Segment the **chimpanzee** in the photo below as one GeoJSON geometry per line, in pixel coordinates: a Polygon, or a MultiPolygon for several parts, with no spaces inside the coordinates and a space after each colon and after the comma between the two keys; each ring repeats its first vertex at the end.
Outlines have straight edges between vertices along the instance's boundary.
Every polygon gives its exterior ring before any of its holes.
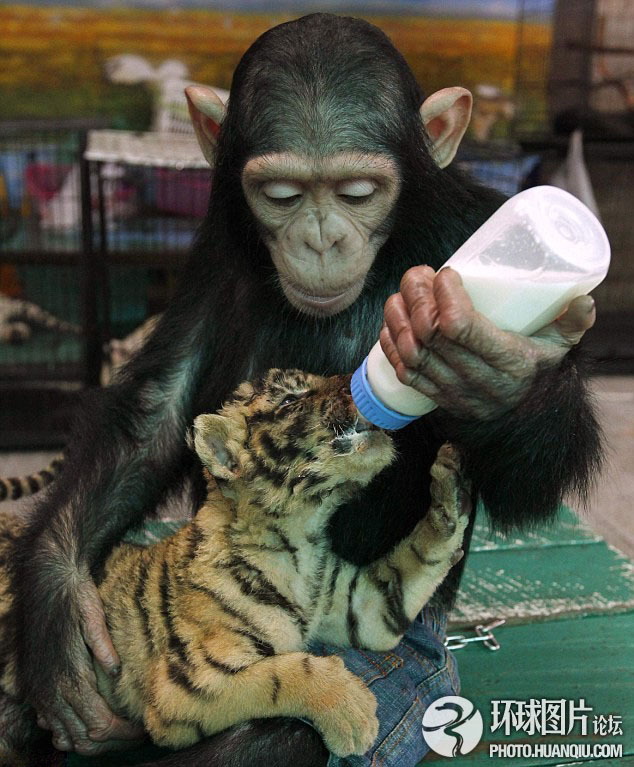
{"type": "MultiPolygon", "coordinates": [[[[295,367],[322,374],[350,372],[358,365],[379,335],[401,379],[433,397],[441,407],[397,434],[399,460],[335,518],[331,530],[332,546],[358,565],[384,552],[412,528],[429,503],[428,470],[439,444],[448,439],[461,446],[475,490],[497,528],[529,524],[552,516],[566,491],[583,491],[600,461],[600,437],[575,353],[566,353],[595,321],[592,298],[578,298],[560,320],[529,340],[497,329],[473,310],[455,271],[435,271],[503,201],[449,166],[469,121],[471,97],[463,88],[448,88],[425,98],[403,58],[380,30],[361,20],[317,13],[269,30],[250,47],[235,70],[227,111],[209,89],[193,87],[188,96],[200,143],[215,169],[209,211],[199,230],[178,292],[147,344],[114,385],[91,397],[71,437],[64,473],[39,506],[15,574],[21,642],[19,670],[22,689],[59,747],[91,754],[137,732],[109,712],[95,691],[86,646],[112,675],[117,665],[94,586],[104,556],[129,527],[139,523],[184,477],[198,473],[183,438],[196,413],[214,411],[239,381],[257,376],[270,367],[295,367]]],[[[290,719],[249,722],[174,756],[171,765],[324,765],[328,756],[310,725],[290,719]]],[[[366,679],[373,679],[382,714],[381,676],[389,681],[389,664],[409,674],[411,659],[432,650],[418,639],[426,624],[417,622],[417,636],[407,635],[403,650],[383,659],[348,650],[343,657],[366,679]]],[[[414,764],[423,746],[390,736],[423,688],[401,676],[400,706],[382,739],[391,744],[386,764],[414,764]]],[[[450,605],[457,584],[455,575],[439,592],[429,620],[440,636],[443,611],[450,605]]]]}

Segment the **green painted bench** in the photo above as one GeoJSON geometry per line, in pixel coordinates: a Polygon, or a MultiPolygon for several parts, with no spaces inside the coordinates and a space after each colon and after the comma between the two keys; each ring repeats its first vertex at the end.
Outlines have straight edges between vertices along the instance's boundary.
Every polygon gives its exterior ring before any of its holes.
{"type": "Polygon", "coordinates": [[[479,517],[449,634],[471,634],[463,629],[504,617],[507,623],[493,631],[501,647],[495,653],[475,643],[456,651],[462,686],[461,694],[475,704],[484,719],[483,741],[469,754],[456,760],[429,753],[420,767],[439,767],[443,765],[511,765],[518,767],[557,765],[608,767],[634,765],[634,564],[586,529],[572,512],[564,508],[555,526],[518,537],[491,535],[479,517]],[[515,731],[505,737],[501,729],[492,734],[492,700],[531,700],[583,700],[593,711],[588,713],[589,734],[585,737],[574,731],[568,736],[530,734],[515,731]],[[491,757],[490,744],[525,744],[533,746],[537,744],[623,744],[623,758],[584,759],[560,757],[491,757]],[[622,736],[595,736],[591,724],[595,715],[621,716],[622,736]]]}

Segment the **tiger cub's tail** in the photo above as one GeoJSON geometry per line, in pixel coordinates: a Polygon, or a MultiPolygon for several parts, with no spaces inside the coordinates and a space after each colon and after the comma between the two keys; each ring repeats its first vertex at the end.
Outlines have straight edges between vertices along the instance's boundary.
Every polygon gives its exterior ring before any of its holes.
{"type": "Polygon", "coordinates": [[[50,464],[45,468],[37,472],[19,477],[0,478],[0,502],[7,500],[15,500],[35,494],[51,483],[56,478],[60,472],[64,461],[63,454],[61,453],[54,457],[50,464]]]}

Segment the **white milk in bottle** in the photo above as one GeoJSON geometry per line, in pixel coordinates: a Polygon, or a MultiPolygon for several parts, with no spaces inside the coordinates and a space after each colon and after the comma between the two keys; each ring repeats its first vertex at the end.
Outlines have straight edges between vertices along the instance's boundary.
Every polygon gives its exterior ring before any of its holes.
{"type": "MultiPolygon", "coordinates": [[[[609,269],[610,249],[606,234],[596,217],[575,197],[555,187],[541,186],[523,191],[508,200],[467,240],[445,264],[458,271],[475,308],[501,329],[531,335],[557,318],[575,297],[586,294],[602,281],[609,269]]],[[[355,403],[363,416],[381,428],[399,429],[437,406],[431,399],[400,382],[377,342],[362,365],[353,376],[351,388],[355,403]]]]}

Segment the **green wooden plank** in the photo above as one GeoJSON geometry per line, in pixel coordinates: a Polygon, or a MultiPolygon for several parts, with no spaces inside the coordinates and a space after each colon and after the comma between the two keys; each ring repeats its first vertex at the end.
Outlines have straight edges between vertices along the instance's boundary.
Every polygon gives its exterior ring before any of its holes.
{"type": "Polygon", "coordinates": [[[498,549],[470,553],[457,602],[449,621],[454,626],[473,626],[501,616],[511,623],[559,619],[574,615],[622,612],[634,608],[634,566],[623,555],[600,542],[589,541],[577,544],[523,549],[498,549]]]}
{"type": "MultiPolygon", "coordinates": [[[[538,548],[568,544],[574,545],[600,541],[600,537],[590,531],[579,519],[575,513],[566,507],[562,507],[554,523],[550,525],[544,525],[534,530],[505,535],[490,530],[485,512],[480,508],[477,513],[474,531],[470,549],[471,552],[523,548],[538,548]]],[[[187,520],[180,519],[149,520],[140,528],[129,535],[126,539],[136,543],[151,543],[171,533],[187,520]]]]}
{"type": "Polygon", "coordinates": [[[553,523],[542,525],[535,529],[517,533],[504,534],[491,531],[486,514],[482,508],[478,509],[473,535],[470,547],[470,552],[502,549],[531,548],[537,548],[567,544],[573,545],[584,544],[590,541],[600,542],[601,538],[591,531],[583,523],[575,513],[566,507],[562,507],[553,523]]]}
{"type": "MultiPolygon", "coordinates": [[[[571,511],[563,509],[558,525],[526,536],[523,545],[520,538],[492,537],[486,546],[481,545],[482,538],[471,550],[457,603],[450,621],[455,626],[472,626],[495,617],[504,617],[510,622],[545,620],[579,614],[624,611],[634,606],[634,571],[630,563],[586,531],[571,511]]],[[[143,527],[128,534],[126,540],[140,545],[152,543],[174,532],[185,520],[148,521],[143,527]]],[[[483,523],[477,529],[484,531],[483,523]]]]}
{"type": "MultiPolygon", "coordinates": [[[[570,509],[563,506],[553,524],[541,526],[534,530],[526,531],[520,534],[514,533],[507,535],[491,531],[484,510],[480,508],[477,513],[474,531],[470,548],[471,552],[525,548],[542,548],[567,544],[574,545],[601,541],[599,537],[588,529],[570,509]]],[[[186,520],[167,519],[147,521],[143,527],[129,535],[126,539],[139,544],[154,542],[160,538],[170,534],[186,520]]]]}
{"type": "MultiPolygon", "coordinates": [[[[560,515],[554,525],[541,527],[524,533],[507,535],[491,532],[484,511],[478,511],[470,550],[471,552],[523,548],[535,548],[566,544],[576,544],[602,540],[582,525],[572,511],[562,508],[560,515]]],[[[146,521],[143,527],[128,534],[125,539],[138,544],[149,544],[174,532],[185,520],[166,519],[146,521]]]]}
{"type": "Polygon", "coordinates": [[[502,647],[496,653],[474,646],[456,652],[462,685],[461,695],[472,701],[481,712],[484,722],[484,738],[472,753],[458,759],[446,759],[431,753],[423,761],[421,767],[448,767],[452,764],[480,766],[496,764],[514,766],[575,764],[573,759],[493,758],[489,756],[489,745],[493,743],[610,743],[623,744],[624,758],[589,761],[595,767],[634,765],[634,672],[633,655],[634,613],[627,614],[597,616],[530,625],[504,627],[496,630],[502,647]],[[512,733],[506,737],[501,729],[491,734],[492,700],[515,700],[524,701],[532,699],[585,701],[585,705],[591,706],[589,725],[594,715],[614,715],[622,717],[623,736],[600,737],[590,734],[586,736],[574,732],[567,736],[512,733]]]}

